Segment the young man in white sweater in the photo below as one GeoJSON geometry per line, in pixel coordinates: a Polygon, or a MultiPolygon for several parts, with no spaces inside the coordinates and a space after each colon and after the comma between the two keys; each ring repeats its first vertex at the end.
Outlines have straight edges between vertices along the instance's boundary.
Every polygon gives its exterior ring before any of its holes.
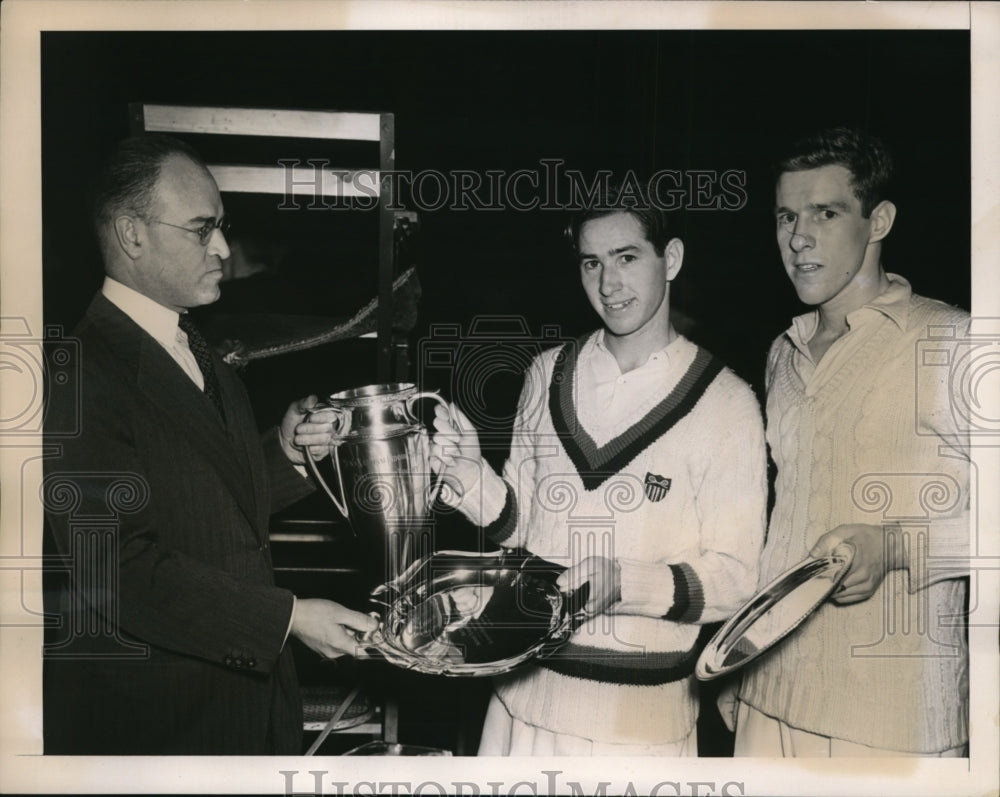
{"type": "Polygon", "coordinates": [[[746,670],[737,713],[735,754],[758,756],[963,756],[968,741],[968,652],[964,626],[969,552],[969,459],[965,436],[950,396],[948,362],[961,362],[957,348],[968,333],[968,313],[912,293],[908,281],[882,269],[882,246],[897,213],[886,193],[892,165],[880,141],[844,128],[826,131],[799,143],[779,165],[776,192],[777,239],[784,266],[801,301],[812,308],[771,345],[766,374],[768,443],[777,466],[776,498],[761,564],[762,585],[810,554],[821,557],[843,543],[853,549],[853,560],[838,592],[788,638],[746,670]],[[930,360],[921,351],[921,340],[933,343],[930,360]]]}
{"type": "Polygon", "coordinates": [[[588,619],[556,655],[498,678],[482,732],[480,755],[696,755],[697,686],[693,674],[701,625],[728,618],[754,591],[765,520],[766,461],[760,408],[749,387],[707,352],[678,334],[670,322],[670,286],[682,266],[683,242],[669,234],[666,215],[642,201],[609,205],[583,213],[571,227],[583,289],[603,325],[575,343],[542,352],[527,370],[515,420],[510,455],[500,476],[482,459],[476,430],[457,407],[436,412],[432,465],[445,464],[444,476],[461,511],[503,547],[521,547],[568,568],[559,580],[567,592],[589,582],[588,619]]]}

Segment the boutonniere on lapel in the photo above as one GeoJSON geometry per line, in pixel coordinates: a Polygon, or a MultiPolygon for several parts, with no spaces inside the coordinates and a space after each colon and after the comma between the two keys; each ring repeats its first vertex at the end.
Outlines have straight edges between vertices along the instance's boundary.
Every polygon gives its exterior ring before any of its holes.
{"type": "Polygon", "coordinates": [[[671,485],[671,479],[649,472],[645,475],[644,490],[648,499],[653,502],[657,502],[663,499],[669,490],[671,485]]]}

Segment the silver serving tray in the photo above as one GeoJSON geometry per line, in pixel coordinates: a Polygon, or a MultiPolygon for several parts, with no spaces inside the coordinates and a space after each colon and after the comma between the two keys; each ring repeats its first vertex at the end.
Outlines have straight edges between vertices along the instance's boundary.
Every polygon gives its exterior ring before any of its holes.
{"type": "Polygon", "coordinates": [[[851,555],[842,548],[827,556],[807,559],[784,573],[761,590],[714,635],[700,655],[695,671],[696,678],[709,680],[733,671],[758,658],[793,631],[827,599],[839,585],[850,566],[851,555]]]}
{"type": "Polygon", "coordinates": [[[370,652],[397,666],[427,674],[454,676],[489,676],[505,673],[527,661],[553,653],[586,618],[579,608],[587,601],[585,588],[568,595],[559,590],[555,580],[564,568],[520,550],[503,550],[497,553],[481,554],[457,551],[438,551],[415,562],[398,577],[373,591],[372,600],[381,606],[379,627],[360,642],[370,652]]]}

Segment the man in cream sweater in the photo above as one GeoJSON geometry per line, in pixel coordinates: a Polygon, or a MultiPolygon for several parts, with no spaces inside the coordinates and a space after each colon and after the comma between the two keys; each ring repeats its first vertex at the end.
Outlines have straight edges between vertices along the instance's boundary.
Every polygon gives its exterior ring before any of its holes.
{"type": "Polygon", "coordinates": [[[964,626],[969,542],[969,454],[949,390],[947,358],[959,362],[957,348],[968,330],[968,313],[913,293],[906,279],[883,270],[881,248],[897,211],[886,195],[891,163],[881,143],[856,131],[836,128],[799,143],[779,165],[776,192],[777,239],[784,266],[801,301],[812,308],[772,344],[766,371],[768,443],[777,466],[776,499],[761,565],[762,585],[810,554],[820,556],[845,543],[853,552],[853,561],[838,591],[788,639],[746,669],[737,715],[735,754],[757,756],[963,756],[968,741],[968,652],[964,626]],[[921,357],[921,341],[934,339],[934,358],[921,357]]]}
{"type": "Polygon", "coordinates": [[[697,686],[693,674],[701,625],[727,618],[754,592],[766,504],[766,464],[760,408],[750,389],[714,357],[677,333],[670,321],[670,286],[682,266],[683,243],[669,232],[666,215],[643,201],[611,204],[583,213],[571,227],[583,288],[603,326],[575,342],[540,353],[528,369],[517,410],[510,453],[501,477],[482,459],[476,430],[457,407],[436,412],[432,465],[445,464],[444,477],[460,510],[502,546],[523,548],[569,568],[559,579],[567,591],[589,583],[588,618],[556,655],[497,678],[482,735],[480,755],[696,755],[697,686]]]}

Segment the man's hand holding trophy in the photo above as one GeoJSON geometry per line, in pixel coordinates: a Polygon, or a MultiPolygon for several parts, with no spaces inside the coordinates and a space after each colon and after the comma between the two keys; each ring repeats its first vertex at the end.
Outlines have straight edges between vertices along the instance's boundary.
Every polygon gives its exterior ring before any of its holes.
{"type": "Polygon", "coordinates": [[[490,675],[504,672],[533,657],[554,651],[582,621],[584,614],[570,608],[576,602],[560,588],[563,568],[520,550],[488,553],[434,550],[431,511],[439,496],[449,505],[472,499],[482,478],[500,478],[483,460],[476,430],[465,414],[434,393],[420,392],[414,384],[390,382],[337,392],[322,402],[311,396],[299,403],[300,420],[281,432],[298,450],[301,459],[357,536],[375,585],[371,598],[380,608],[378,630],[359,636],[359,641],[398,666],[429,673],[451,675],[490,675]],[[433,443],[415,410],[418,401],[427,398],[436,401],[433,443]]]}

